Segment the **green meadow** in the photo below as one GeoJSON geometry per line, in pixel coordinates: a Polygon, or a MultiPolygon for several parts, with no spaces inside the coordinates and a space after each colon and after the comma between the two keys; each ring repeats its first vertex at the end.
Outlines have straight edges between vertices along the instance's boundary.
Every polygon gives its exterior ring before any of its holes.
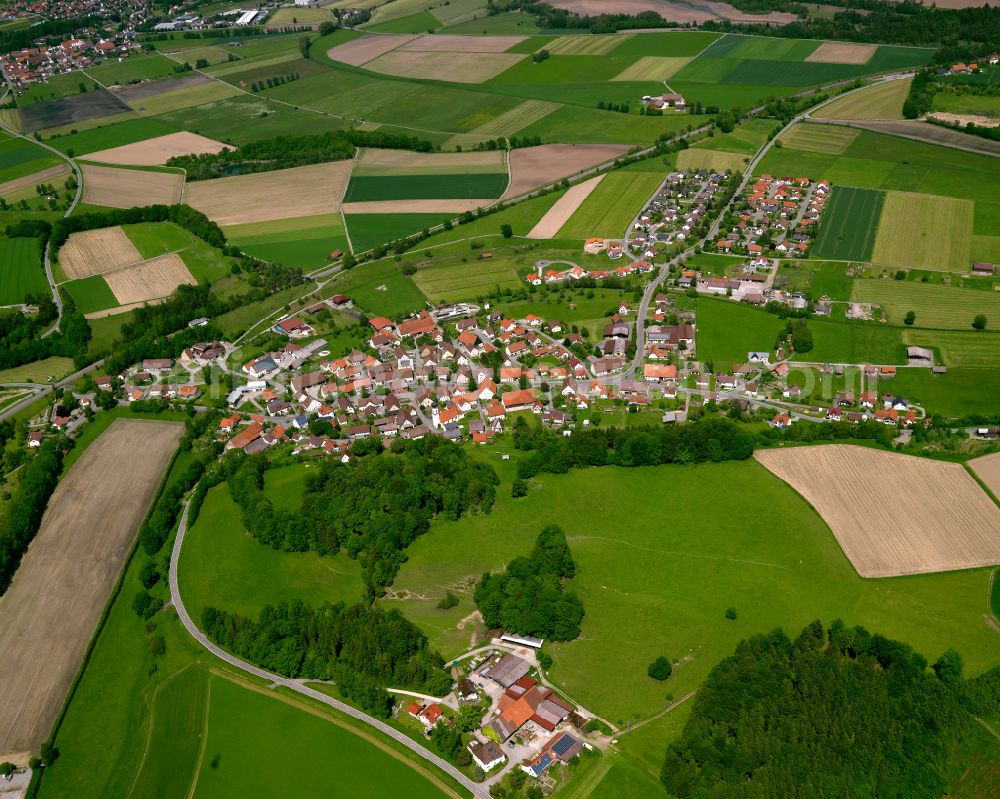
{"type": "Polygon", "coordinates": [[[506,172],[492,173],[417,175],[377,175],[356,176],[351,179],[344,198],[344,203],[371,201],[420,199],[493,199],[500,196],[506,190],[509,178],[506,172]]]}
{"type": "Polygon", "coordinates": [[[12,238],[0,237],[0,305],[9,305],[22,303],[26,294],[48,293],[48,284],[41,266],[38,239],[32,237],[12,238]]]}
{"type": "Polygon", "coordinates": [[[329,285],[338,292],[347,295],[360,307],[370,313],[396,318],[421,309],[426,306],[427,301],[411,278],[404,275],[398,265],[391,260],[385,260],[374,263],[365,264],[350,271],[329,285]]]}
{"type": "Polygon", "coordinates": [[[595,236],[620,238],[626,233],[630,224],[665,176],[659,173],[633,172],[613,172],[606,175],[559,231],[558,237],[564,239],[584,239],[595,236]]]}
{"type": "Polygon", "coordinates": [[[875,241],[885,195],[880,191],[846,187],[836,187],[823,213],[822,225],[816,241],[814,252],[818,257],[849,261],[865,261],[870,258],[875,241]]]}
{"type": "Polygon", "coordinates": [[[878,304],[885,310],[889,324],[902,325],[905,315],[912,310],[916,315],[914,327],[939,328],[972,332],[971,323],[977,314],[986,314],[989,329],[995,330],[1000,329],[1000,293],[996,292],[938,285],[922,282],[879,279],[859,279],[853,282],[852,301],[878,304]]]}
{"type": "Polygon", "coordinates": [[[455,214],[398,213],[400,214],[345,214],[345,220],[353,252],[362,252],[382,244],[406,237],[454,218],[455,214]]]}

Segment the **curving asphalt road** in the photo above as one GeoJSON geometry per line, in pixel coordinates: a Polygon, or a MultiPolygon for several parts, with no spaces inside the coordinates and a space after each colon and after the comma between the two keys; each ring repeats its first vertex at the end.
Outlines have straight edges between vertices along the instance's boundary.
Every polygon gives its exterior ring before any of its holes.
{"type": "Polygon", "coordinates": [[[185,503],[170,558],[169,585],[171,600],[185,629],[203,647],[212,654],[232,666],[276,685],[282,686],[327,705],[380,731],[445,773],[463,786],[477,799],[489,799],[490,795],[484,787],[474,782],[449,763],[428,750],[412,739],[378,719],[372,717],[353,707],[326,695],[299,681],[274,674],[234,656],[211,642],[196,626],[187,611],[180,594],[177,575],[180,554],[186,532],[189,504],[185,503]]]}

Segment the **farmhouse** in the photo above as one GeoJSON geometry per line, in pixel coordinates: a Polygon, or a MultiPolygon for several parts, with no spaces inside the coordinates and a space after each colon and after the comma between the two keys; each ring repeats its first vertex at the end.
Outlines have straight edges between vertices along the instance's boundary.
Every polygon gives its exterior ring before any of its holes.
{"type": "Polygon", "coordinates": [[[491,741],[481,742],[477,740],[473,740],[468,745],[468,750],[477,766],[486,772],[503,763],[506,758],[503,752],[495,742],[491,741]]]}
{"type": "Polygon", "coordinates": [[[296,317],[289,317],[278,322],[272,327],[272,331],[280,335],[285,335],[291,338],[303,338],[312,334],[313,330],[309,325],[302,320],[296,317]]]}
{"type": "Polygon", "coordinates": [[[586,745],[568,733],[561,733],[548,740],[537,754],[532,758],[523,762],[519,767],[525,772],[531,776],[538,778],[550,766],[557,761],[567,763],[579,754],[586,745]]]}
{"type": "Polygon", "coordinates": [[[556,697],[551,690],[540,686],[531,678],[523,677],[507,688],[498,700],[497,713],[487,726],[498,736],[501,741],[505,741],[515,734],[523,725],[530,721],[551,732],[557,724],[573,712],[574,708],[556,697]]]}

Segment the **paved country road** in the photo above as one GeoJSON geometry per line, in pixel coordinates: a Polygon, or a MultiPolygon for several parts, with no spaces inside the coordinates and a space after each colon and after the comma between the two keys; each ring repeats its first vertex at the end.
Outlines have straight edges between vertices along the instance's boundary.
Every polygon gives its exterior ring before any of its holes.
{"type": "Polygon", "coordinates": [[[171,600],[182,623],[190,635],[210,653],[232,666],[276,685],[285,687],[333,708],[374,728],[388,736],[452,778],[478,799],[489,799],[489,793],[484,787],[474,782],[449,763],[425,748],[409,737],[380,720],[370,716],[355,708],[305,685],[303,681],[287,678],[264,670],[229,653],[212,643],[198,628],[188,613],[181,597],[178,584],[178,565],[187,525],[189,504],[185,503],[170,558],[169,585],[171,600]]]}

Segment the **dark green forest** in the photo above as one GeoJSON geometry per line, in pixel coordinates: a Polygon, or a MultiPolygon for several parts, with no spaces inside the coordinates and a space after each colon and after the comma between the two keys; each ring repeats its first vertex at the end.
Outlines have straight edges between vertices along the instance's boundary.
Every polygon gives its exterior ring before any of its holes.
{"type": "Polygon", "coordinates": [[[442,695],[450,689],[451,682],[439,654],[428,649],[426,638],[419,629],[395,610],[386,611],[378,606],[327,604],[315,609],[299,602],[263,608],[258,621],[211,607],[204,608],[201,626],[211,640],[236,655],[275,673],[290,677],[336,681],[342,696],[352,699],[362,710],[381,718],[389,718],[393,700],[385,690],[386,685],[442,695]]]}
{"type": "Polygon", "coordinates": [[[584,612],[583,604],[575,593],[565,590],[565,581],[575,576],[575,565],[563,530],[555,525],[549,525],[542,530],[530,555],[516,558],[499,574],[484,573],[474,593],[474,598],[488,628],[502,627],[516,634],[536,636],[555,641],[568,641],[578,637],[584,612]]]}
{"type": "Polygon", "coordinates": [[[972,714],[994,713],[1000,706],[1000,668],[969,682],[961,678],[961,657],[949,649],[928,669],[928,661],[908,645],[836,620],[825,634],[821,622],[812,622],[793,642],[780,629],[742,641],[734,653],[715,667],[698,694],[681,738],[668,748],[660,779],[669,793],[681,799],[692,797],[733,798],[798,797],[813,799],[856,797],[896,797],[910,799],[935,799],[949,792],[950,759],[977,724],[972,714]]]}
{"type": "Polygon", "coordinates": [[[265,544],[281,551],[313,550],[323,555],[343,551],[360,561],[367,599],[382,595],[404,560],[407,546],[428,530],[431,519],[438,515],[453,520],[471,512],[488,512],[492,508],[498,478],[490,466],[471,460],[461,446],[433,436],[410,442],[395,441],[392,454],[384,451],[380,439],[355,444],[355,458],[345,465],[334,459],[324,461],[307,479],[302,507],[293,513],[274,508],[263,492],[265,459],[243,458],[228,479],[231,495],[242,510],[243,522],[249,532],[265,544]]]}

